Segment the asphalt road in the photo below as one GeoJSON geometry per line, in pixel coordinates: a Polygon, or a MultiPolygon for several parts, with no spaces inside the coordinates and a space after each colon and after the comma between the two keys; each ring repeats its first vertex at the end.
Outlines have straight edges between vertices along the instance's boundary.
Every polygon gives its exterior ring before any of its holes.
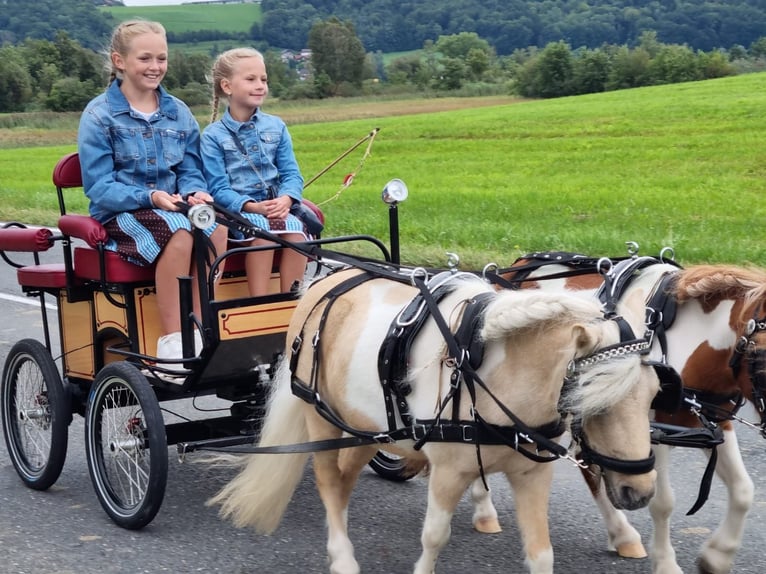
{"type": "MultiPolygon", "coordinates": [[[[126,531],[116,526],[102,510],[90,483],[84,451],[82,419],[76,416],[69,432],[70,444],[66,464],[58,482],[45,493],[24,488],[9,460],[4,442],[0,444],[0,574],[225,573],[309,574],[326,572],[324,513],[308,468],[281,526],[273,536],[261,536],[219,520],[215,509],[204,504],[231,476],[231,472],[192,462],[178,463],[174,448],[169,449],[169,480],[164,502],[155,520],[141,531],[126,531]]],[[[349,513],[351,535],[363,573],[394,574],[410,572],[419,554],[420,529],[426,502],[426,481],[418,477],[406,483],[386,482],[368,469],[362,473],[349,513]]],[[[623,560],[606,550],[606,536],[601,520],[578,471],[568,463],[558,460],[549,513],[557,573],[650,573],[649,560],[623,560]]],[[[440,557],[436,571],[442,574],[525,573],[510,491],[499,475],[489,478],[504,531],[496,535],[480,535],[471,529],[472,508],[466,497],[461,501],[453,520],[451,541],[440,557]]],[[[675,449],[673,460],[677,507],[672,519],[672,535],[681,568],[688,573],[696,572],[695,561],[698,548],[719,522],[727,500],[722,484],[715,479],[709,502],[692,518],[684,515],[694,501],[706,460],[698,451],[675,449]]],[[[762,574],[766,561],[762,553],[766,536],[766,440],[742,426],[738,430],[746,464],[755,483],[755,504],[748,519],[744,540],[733,570],[739,574],[762,574]]],[[[27,336],[42,340],[39,309],[23,299],[11,268],[0,262],[0,364],[4,364],[10,346],[27,336]]],[[[652,525],[647,509],[629,512],[629,518],[648,544],[652,525]]]]}

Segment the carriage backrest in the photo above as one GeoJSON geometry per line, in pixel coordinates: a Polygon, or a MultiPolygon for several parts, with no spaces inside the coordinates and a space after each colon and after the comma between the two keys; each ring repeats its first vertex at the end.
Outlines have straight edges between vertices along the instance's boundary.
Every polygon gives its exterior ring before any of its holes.
{"type": "Polygon", "coordinates": [[[82,180],[82,176],[78,152],[72,152],[64,156],[59,160],[54,168],[52,178],[56,188],[60,211],[60,215],[65,215],[66,211],[64,197],[64,190],[72,188],[81,188],[83,185],[82,180]]]}

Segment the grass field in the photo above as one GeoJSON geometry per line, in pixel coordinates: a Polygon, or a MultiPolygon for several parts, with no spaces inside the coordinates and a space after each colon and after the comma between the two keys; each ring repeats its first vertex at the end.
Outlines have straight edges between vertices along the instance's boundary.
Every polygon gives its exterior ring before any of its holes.
{"type": "MultiPolygon", "coordinates": [[[[462,102],[434,100],[350,103],[326,102],[316,107],[294,104],[278,109],[288,122],[304,177],[310,178],[373,128],[381,127],[369,157],[351,186],[323,207],[328,219],[326,234],[369,233],[386,239],[388,218],[379,194],[388,179],[399,176],[409,185],[410,198],[399,207],[403,260],[419,264],[443,265],[446,251],[458,252],[465,268],[477,268],[492,260],[503,266],[527,251],[559,249],[598,255],[623,255],[625,241],[638,241],[642,254],[656,254],[664,246],[672,246],[680,263],[719,262],[766,264],[766,250],[760,229],[766,215],[766,154],[763,143],[766,121],[766,73],[710,81],[639,89],[544,101],[495,100],[462,102]]],[[[56,139],[56,147],[12,147],[13,137],[23,137],[24,127],[0,130],[0,190],[5,200],[0,208],[0,220],[16,219],[32,223],[55,223],[55,201],[49,175],[57,157],[75,148],[56,139]]],[[[362,151],[361,147],[306,190],[305,196],[319,203],[333,197],[341,188],[343,177],[357,168],[362,151]]],[[[78,211],[86,208],[82,196],[75,192],[71,203],[78,211]]]]}
{"type": "Polygon", "coordinates": [[[117,22],[135,18],[141,18],[161,22],[168,32],[180,33],[204,30],[216,30],[230,32],[248,32],[254,23],[260,22],[262,16],[260,4],[252,3],[243,3],[239,4],[221,4],[217,5],[193,4],[178,6],[133,7],[123,6],[101,7],[100,10],[111,14],[117,22]]]}

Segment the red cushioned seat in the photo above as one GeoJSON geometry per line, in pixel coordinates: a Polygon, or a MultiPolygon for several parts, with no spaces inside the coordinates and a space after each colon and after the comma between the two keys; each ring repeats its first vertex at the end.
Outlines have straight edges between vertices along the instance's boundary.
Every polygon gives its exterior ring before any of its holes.
{"type": "MultiPolygon", "coordinates": [[[[128,283],[153,281],[155,277],[155,266],[145,267],[132,264],[122,259],[117,253],[110,251],[105,251],[106,281],[110,283],[128,283]]],[[[101,279],[99,252],[95,249],[88,247],[76,247],[74,251],[74,266],[76,277],[96,281],[101,279]]]]}
{"type": "Polygon", "coordinates": [[[64,288],[67,286],[66,277],[66,273],[64,264],[43,264],[41,265],[33,265],[22,267],[17,269],[17,278],[18,282],[22,287],[47,288],[54,288],[52,289],[64,288]]]}

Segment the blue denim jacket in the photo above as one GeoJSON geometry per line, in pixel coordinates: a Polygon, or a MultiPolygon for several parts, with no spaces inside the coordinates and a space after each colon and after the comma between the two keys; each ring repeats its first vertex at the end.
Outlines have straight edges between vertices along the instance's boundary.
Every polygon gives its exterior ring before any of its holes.
{"type": "Polygon", "coordinates": [[[201,151],[204,171],[209,191],[216,202],[231,210],[240,211],[248,200],[262,201],[271,197],[289,195],[296,203],[302,199],[303,179],[293,149],[291,137],[282,118],[259,111],[248,121],[243,123],[235,120],[227,110],[222,118],[206,127],[201,137],[201,151]],[[276,193],[269,194],[269,187],[276,193]],[[235,141],[235,137],[239,138],[240,145],[235,141]]]}
{"type": "Polygon", "coordinates": [[[159,110],[147,120],[131,111],[129,104],[119,88],[121,81],[115,80],[104,93],[91,100],[81,116],[78,134],[78,148],[85,192],[90,201],[89,209],[91,216],[103,223],[121,213],[151,207],[150,193],[156,190],[185,195],[207,189],[201,169],[201,159],[199,153],[199,125],[189,109],[183,102],[159,88],[159,110]]]}

